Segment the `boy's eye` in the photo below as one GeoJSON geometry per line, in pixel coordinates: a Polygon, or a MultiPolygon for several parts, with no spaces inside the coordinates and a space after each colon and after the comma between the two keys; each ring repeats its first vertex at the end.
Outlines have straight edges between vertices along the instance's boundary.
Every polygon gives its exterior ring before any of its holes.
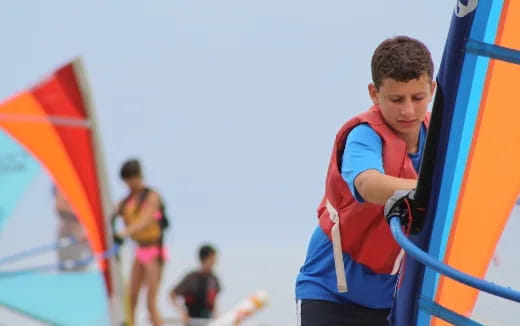
{"type": "Polygon", "coordinates": [[[412,98],[416,101],[420,101],[424,99],[424,96],[415,96],[412,98]]]}
{"type": "Polygon", "coordinates": [[[391,101],[395,103],[401,103],[403,99],[401,98],[392,98],[391,101]]]}

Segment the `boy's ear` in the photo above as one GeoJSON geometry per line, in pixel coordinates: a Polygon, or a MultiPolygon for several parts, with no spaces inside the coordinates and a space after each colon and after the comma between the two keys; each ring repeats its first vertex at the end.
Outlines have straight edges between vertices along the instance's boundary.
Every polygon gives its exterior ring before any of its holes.
{"type": "Polygon", "coordinates": [[[374,105],[379,105],[379,92],[375,85],[372,83],[371,82],[368,86],[368,90],[370,98],[371,98],[374,105]]]}
{"type": "Polygon", "coordinates": [[[432,101],[434,97],[437,84],[436,81],[431,81],[430,84],[430,97],[428,102],[431,102],[432,101]]]}

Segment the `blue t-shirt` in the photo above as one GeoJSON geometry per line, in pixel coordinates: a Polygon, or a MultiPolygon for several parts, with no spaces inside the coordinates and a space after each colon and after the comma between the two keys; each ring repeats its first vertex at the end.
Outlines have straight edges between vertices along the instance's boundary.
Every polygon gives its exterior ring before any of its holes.
{"type": "MultiPolygon", "coordinates": [[[[311,237],[305,262],[301,268],[296,281],[296,298],[322,300],[340,303],[355,303],[370,308],[378,309],[389,308],[391,304],[397,276],[386,274],[376,274],[364,266],[353,261],[349,254],[343,253],[343,258],[345,266],[348,288],[348,293],[338,293],[333,254],[332,243],[322,229],[318,226],[314,231],[311,237]]],[[[353,129],[348,135],[342,161],[341,173],[349,188],[359,202],[364,202],[362,198],[355,188],[354,181],[359,174],[370,169],[374,169],[384,173],[382,157],[382,139],[368,124],[361,124],[353,129]]],[[[426,135],[426,131],[423,125],[419,137],[418,153],[409,154],[416,171],[419,171],[426,135]]]]}

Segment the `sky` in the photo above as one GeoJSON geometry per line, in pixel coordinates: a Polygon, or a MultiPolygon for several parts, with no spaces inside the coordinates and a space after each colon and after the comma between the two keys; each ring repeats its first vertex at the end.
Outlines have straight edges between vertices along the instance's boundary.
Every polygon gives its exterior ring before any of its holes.
{"type": "Polygon", "coordinates": [[[214,243],[220,254],[218,269],[224,288],[220,303],[224,310],[254,290],[265,287],[271,294],[271,304],[254,319],[267,325],[290,325],[295,323],[294,279],[303,260],[308,240],[317,223],[315,210],[323,194],[324,178],[335,133],[346,120],[371,106],[366,88],[370,80],[370,57],[377,44],[388,37],[404,34],[418,38],[427,44],[438,68],[455,1],[379,0],[372,1],[240,0],[202,1],[40,1],[1,2],[0,7],[0,38],[4,45],[0,55],[0,99],[5,99],[35,83],[55,68],[77,56],[83,57],[92,90],[113,201],[125,196],[125,188],[118,178],[119,167],[126,158],[137,157],[143,161],[147,182],[160,191],[166,202],[173,225],[167,240],[173,255],[165,274],[161,307],[166,315],[173,314],[165,299],[166,290],[195,264],[196,249],[202,242],[214,243]]]}

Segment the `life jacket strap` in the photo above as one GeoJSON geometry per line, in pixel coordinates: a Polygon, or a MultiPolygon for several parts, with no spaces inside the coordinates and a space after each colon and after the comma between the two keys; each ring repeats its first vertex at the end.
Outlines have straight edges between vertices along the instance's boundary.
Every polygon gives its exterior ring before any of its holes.
{"type": "Polygon", "coordinates": [[[333,247],[333,252],[337,283],[338,292],[343,293],[348,291],[345,269],[343,258],[343,253],[341,241],[340,222],[339,215],[337,211],[327,199],[326,204],[326,208],[328,212],[330,218],[333,223],[331,232],[331,236],[333,247]]]}

